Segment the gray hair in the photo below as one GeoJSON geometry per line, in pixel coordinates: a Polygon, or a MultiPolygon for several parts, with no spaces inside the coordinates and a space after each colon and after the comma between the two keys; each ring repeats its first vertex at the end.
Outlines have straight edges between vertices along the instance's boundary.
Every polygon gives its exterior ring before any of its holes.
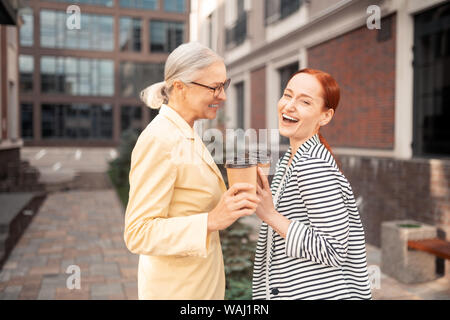
{"type": "Polygon", "coordinates": [[[164,77],[164,81],[152,85],[141,91],[140,96],[142,101],[149,107],[155,109],[159,109],[161,105],[167,103],[172,90],[174,81],[178,80],[184,83],[189,83],[193,81],[197,71],[204,69],[214,63],[219,61],[223,62],[223,58],[209,48],[197,42],[189,42],[179,46],[169,55],[165,64],[164,77]]]}

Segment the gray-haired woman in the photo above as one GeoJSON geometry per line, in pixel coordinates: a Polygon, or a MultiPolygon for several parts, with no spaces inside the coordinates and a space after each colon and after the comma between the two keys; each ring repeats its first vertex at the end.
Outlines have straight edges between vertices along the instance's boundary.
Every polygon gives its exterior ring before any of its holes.
{"type": "Polygon", "coordinates": [[[140,299],[224,299],[225,287],[225,278],[223,260],[218,230],[226,228],[240,217],[253,214],[260,200],[252,193],[254,186],[247,184],[237,184],[227,191],[221,174],[201,139],[192,128],[196,119],[214,119],[221,103],[226,99],[225,90],[229,85],[223,60],[210,49],[198,43],[187,43],[176,48],[169,56],[165,65],[165,81],[147,88],[142,94],[142,98],[151,108],[161,108],[160,112],[141,134],[133,150],[131,160],[129,201],[126,209],[124,239],[129,250],[140,255],[138,275],[138,294],[140,299]]]}

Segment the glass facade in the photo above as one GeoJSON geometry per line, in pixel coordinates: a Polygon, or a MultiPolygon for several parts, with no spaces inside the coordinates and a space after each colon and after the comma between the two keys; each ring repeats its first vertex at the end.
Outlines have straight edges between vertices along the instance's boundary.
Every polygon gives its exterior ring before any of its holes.
{"type": "Polygon", "coordinates": [[[159,21],[152,20],[150,23],[150,52],[158,52],[169,53],[175,49],[178,46],[183,43],[184,39],[184,35],[185,27],[184,23],[177,22],[159,21]]]}
{"type": "Polygon", "coordinates": [[[120,65],[120,88],[121,96],[126,97],[130,97],[139,98],[140,91],[148,86],[154,83],[159,82],[164,80],[164,64],[162,63],[158,64],[150,63],[122,62],[120,65]]]}
{"type": "Polygon", "coordinates": [[[56,93],[86,96],[84,95],[99,96],[112,96],[114,93],[114,64],[112,60],[89,59],[82,58],[43,56],[41,59],[41,91],[44,93],[56,93]]]}
{"type": "Polygon", "coordinates": [[[34,20],[33,12],[31,8],[24,8],[19,10],[19,14],[22,19],[23,19],[23,23],[20,27],[20,45],[23,46],[33,46],[34,42],[34,34],[33,30],[34,20]]]}
{"type": "Polygon", "coordinates": [[[99,15],[84,13],[80,15],[80,29],[68,29],[66,25],[66,20],[68,16],[64,11],[49,10],[45,9],[40,11],[40,36],[41,46],[47,48],[88,50],[111,51],[114,49],[114,20],[112,16],[99,15]]]}
{"type": "Polygon", "coordinates": [[[75,103],[71,104],[42,104],[42,139],[86,139],[90,138],[99,139],[112,139],[113,120],[112,107],[110,104],[92,104],[75,103]]]}
{"type": "Polygon", "coordinates": [[[142,121],[142,107],[140,106],[121,106],[121,132],[123,132],[129,129],[135,130],[135,131],[140,133],[141,132],[143,128],[142,121]]]}
{"type": "Polygon", "coordinates": [[[141,52],[141,19],[136,18],[124,17],[120,17],[120,26],[119,43],[121,51],[128,51],[141,52]]]}
{"type": "Polygon", "coordinates": [[[19,58],[19,62],[20,84],[20,92],[23,93],[31,93],[33,90],[33,84],[34,62],[34,57],[29,55],[20,55],[19,58]]]}
{"type": "Polygon", "coordinates": [[[114,0],[48,0],[46,1],[58,2],[76,4],[84,4],[100,6],[112,7],[114,4],[114,0]]]}
{"type": "Polygon", "coordinates": [[[186,9],[186,5],[185,0],[164,0],[164,10],[170,12],[175,12],[184,13],[186,9]]]}
{"type": "Polygon", "coordinates": [[[127,8],[139,9],[156,10],[158,9],[158,0],[120,0],[119,3],[120,7],[127,8]]]}
{"type": "Polygon", "coordinates": [[[32,139],[34,135],[33,134],[33,104],[31,103],[22,103],[21,106],[21,137],[25,139],[32,139]]]}

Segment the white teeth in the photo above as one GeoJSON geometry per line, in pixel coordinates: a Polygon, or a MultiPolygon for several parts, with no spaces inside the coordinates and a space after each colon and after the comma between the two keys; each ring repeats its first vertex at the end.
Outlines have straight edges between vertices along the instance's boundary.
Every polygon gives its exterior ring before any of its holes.
{"type": "Polygon", "coordinates": [[[299,120],[288,116],[284,114],[282,114],[283,118],[294,121],[298,122],[297,121],[299,120]]]}
{"type": "Polygon", "coordinates": [[[217,104],[212,104],[208,106],[211,108],[217,108],[220,106],[217,104]]]}

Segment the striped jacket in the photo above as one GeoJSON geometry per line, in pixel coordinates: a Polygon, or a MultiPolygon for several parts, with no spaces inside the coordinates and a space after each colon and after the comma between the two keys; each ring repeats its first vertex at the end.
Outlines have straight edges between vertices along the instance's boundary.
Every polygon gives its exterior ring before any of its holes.
{"type": "Polygon", "coordinates": [[[270,254],[268,270],[270,299],[371,299],[371,291],[367,268],[364,232],[351,187],[345,177],[339,170],[330,152],[320,143],[318,135],[314,135],[298,149],[288,169],[287,165],[291,154],[291,147],[278,162],[271,188],[274,195],[286,170],[286,176],[275,209],[292,221],[289,226],[285,240],[273,230],[271,250],[267,250],[268,225],[262,222],[256,249],[253,274],[253,299],[266,299],[266,255],[270,254]]]}

